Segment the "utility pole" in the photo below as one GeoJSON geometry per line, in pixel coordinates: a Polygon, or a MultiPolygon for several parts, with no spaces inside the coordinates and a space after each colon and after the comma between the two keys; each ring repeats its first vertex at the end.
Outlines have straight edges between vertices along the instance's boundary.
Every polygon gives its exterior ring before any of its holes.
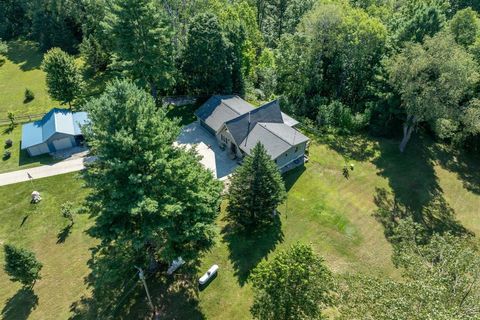
{"type": "Polygon", "coordinates": [[[143,284],[148,298],[149,304],[151,308],[155,315],[156,312],[150,296],[146,281],[145,282],[145,278],[143,270],[139,267],[135,266],[135,268],[139,270],[139,277],[143,284]]]}

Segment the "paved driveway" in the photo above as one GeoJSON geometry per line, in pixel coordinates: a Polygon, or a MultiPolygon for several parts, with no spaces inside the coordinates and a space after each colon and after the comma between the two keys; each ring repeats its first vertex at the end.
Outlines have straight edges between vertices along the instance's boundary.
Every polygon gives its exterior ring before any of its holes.
{"type": "Polygon", "coordinates": [[[219,147],[216,138],[203,128],[197,121],[182,128],[182,131],[177,140],[178,144],[186,146],[188,148],[195,146],[197,151],[202,158],[201,162],[204,166],[212,171],[217,179],[223,180],[228,177],[238,165],[236,160],[231,160],[228,156],[227,151],[223,150],[223,152],[219,147]]]}
{"type": "Polygon", "coordinates": [[[37,179],[72,172],[83,170],[85,167],[85,163],[89,162],[94,161],[94,157],[81,157],[73,159],[61,161],[57,163],[51,165],[47,165],[26,169],[0,174],[0,186],[12,184],[20,182],[28,181],[29,179],[28,175],[30,175],[33,179],[37,179]]]}

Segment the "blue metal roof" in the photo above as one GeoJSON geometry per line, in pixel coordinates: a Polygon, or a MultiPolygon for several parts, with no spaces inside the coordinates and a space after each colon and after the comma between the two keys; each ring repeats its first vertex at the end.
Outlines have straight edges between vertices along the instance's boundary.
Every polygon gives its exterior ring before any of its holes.
{"type": "Polygon", "coordinates": [[[54,108],[44,116],[41,120],[25,124],[22,127],[22,141],[21,148],[23,149],[40,144],[48,140],[52,136],[57,133],[61,133],[71,135],[77,135],[81,134],[81,126],[88,121],[88,114],[85,112],[80,112],[72,113],[71,111],[64,109],[60,109],[54,108]]]}

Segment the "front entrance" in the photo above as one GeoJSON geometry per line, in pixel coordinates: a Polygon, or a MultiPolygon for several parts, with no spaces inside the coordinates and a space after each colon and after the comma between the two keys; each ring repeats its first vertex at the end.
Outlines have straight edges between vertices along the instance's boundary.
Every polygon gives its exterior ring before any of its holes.
{"type": "Polygon", "coordinates": [[[230,144],[230,149],[233,154],[236,155],[237,151],[236,145],[233,143],[230,144]]]}

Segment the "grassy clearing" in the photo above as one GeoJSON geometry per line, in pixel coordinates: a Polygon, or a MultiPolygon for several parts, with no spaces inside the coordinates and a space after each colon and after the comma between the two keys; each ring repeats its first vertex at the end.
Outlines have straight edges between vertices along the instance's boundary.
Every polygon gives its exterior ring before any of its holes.
{"type": "Polygon", "coordinates": [[[46,113],[52,108],[60,105],[50,98],[46,89],[45,78],[45,74],[40,68],[43,57],[43,55],[33,43],[24,41],[13,41],[9,43],[9,50],[5,64],[0,67],[0,119],[6,119],[8,112],[12,112],[18,116],[28,114],[33,114],[46,113]],[[26,88],[32,90],[35,96],[33,100],[24,104],[24,93],[26,88]]]}
{"type": "Polygon", "coordinates": [[[48,155],[49,154],[32,157],[29,156],[26,150],[21,150],[21,125],[17,125],[12,132],[10,131],[8,126],[0,126],[0,143],[2,147],[0,149],[0,155],[3,156],[3,151],[8,150],[12,153],[9,159],[0,159],[0,173],[8,172],[18,170],[25,169],[42,165],[54,163],[55,159],[48,155]],[[5,141],[10,138],[13,142],[13,146],[9,148],[5,148],[5,141]]]}
{"type": "Polygon", "coordinates": [[[86,263],[90,255],[89,248],[94,245],[94,240],[85,235],[84,231],[91,223],[87,216],[75,216],[75,223],[70,230],[67,222],[60,214],[60,205],[68,200],[80,202],[86,194],[86,190],[81,187],[81,181],[77,180],[74,174],[69,174],[34,181],[34,188],[41,193],[43,199],[38,205],[30,204],[30,195],[32,188],[31,183],[22,183],[8,186],[0,187],[0,216],[2,220],[0,227],[0,243],[12,243],[33,250],[44,266],[41,273],[42,279],[36,283],[33,295],[21,290],[20,285],[10,282],[3,270],[3,249],[0,254],[0,310],[3,319],[68,319],[70,305],[79,299],[86,291],[83,278],[88,274],[89,270],[86,263]]]}
{"type": "MultiPolygon", "coordinates": [[[[281,223],[269,232],[253,238],[231,233],[222,216],[218,220],[219,237],[216,246],[203,257],[198,276],[214,263],[221,265],[219,275],[208,287],[191,297],[179,283],[181,278],[165,287],[150,279],[152,296],[163,309],[163,319],[249,319],[252,294],[248,278],[250,271],[263,259],[267,259],[278,250],[298,241],[311,243],[317,253],[324,257],[329,267],[336,273],[359,272],[382,276],[398,277],[399,273],[390,262],[391,246],[385,239],[382,225],[371,215],[377,208],[374,199],[378,188],[384,188],[394,193],[400,202],[418,212],[435,197],[442,197],[454,211],[454,219],[476,234],[480,232],[479,208],[480,204],[478,165],[477,158],[450,154],[438,146],[425,139],[415,138],[404,156],[397,152],[397,141],[372,139],[361,137],[350,138],[324,137],[318,141],[313,141],[310,150],[310,161],[304,169],[298,169],[287,174],[288,201],[281,207],[281,223]],[[343,177],[342,168],[346,163],[355,165],[348,180],[343,177]]],[[[82,215],[78,220],[64,244],[57,244],[57,237],[66,225],[57,208],[62,202],[73,197],[77,201],[83,199],[86,191],[80,187],[81,181],[75,180],[73,175],[65,175],[35,181],[37,187],[46,199],[37,208],[28,203],[31,186],[27,183],[0,188],[0,201],[6,205],[1,210],[0,241],[20,244],[34,250],[45,265],[42,279],[34,288],[39,304],[33,309],[34,297],[27,296],[0,271],[0,282],[7,285],[0,287],[0,309],[6,319],[25,319],[29,309],[31,319],[67,318],[71,304],[87,292],[82,279],[89,272],[86,264],[94,241],[83,232],[92,222],[82,215]]],[[[144,318],[148,309],[142,287],[138,285],[130,297],[137,299],[118,318],[133,319],[144,318]]],[[[190,281],[195,288],[195,278],[190,281]]]]}

